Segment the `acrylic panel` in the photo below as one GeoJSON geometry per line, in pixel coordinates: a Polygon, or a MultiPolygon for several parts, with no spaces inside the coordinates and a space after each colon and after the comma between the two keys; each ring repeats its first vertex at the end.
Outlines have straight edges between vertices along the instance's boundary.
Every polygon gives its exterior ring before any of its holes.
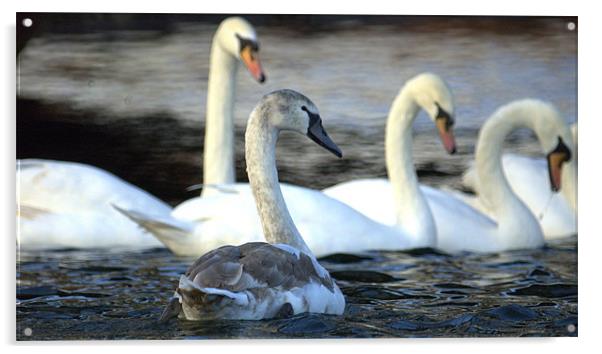
{"type": "Polygon", "coordinates": [[[578,332],[576,195],[577,135],[577,18],[468,16],[47,13],[17,13],[17,283],[16,306],[17,340],[453,337],[576,336],[578,332]],[[292,221],[333,282],[328,284],[320,266],[286,247],[268,252],[257,262],[230,255],[235,268],[211,269],[202,276],[229,291],[229,295],[197,292],[191,298],[170,302],[182,276],[198,257],[218,246],[264,240],[247,172],[262,167],[245,159],[245,132],[252,110],[263,103],[258,118],[308,134],[282,131],[276,146],[275,165],[292,221]],[[268,286],[287,293],[287,300],[269,298],[265,320],[223,318],[247,311],[241,302],[262,300],[268,286]],[[482,146],[484,167],[502,163],[493,145],[503,148],[506,185],[474,167],[475,154],[482,146]],[[205,306],[224,306],[229,309],[191,321],[179,301],[193,301],[197,296],[205,306]],[[328,298],[338,285],[346,302],[342,314],[330,313],[315,303],[328,298]],[[509,121],[494,129],[477,145],[480,129],[493,119],[509,121]],[[181,316],[159,321],[169,303],[181,316]],[[252,299],[241,284],[247,275],[254,279],[252,299]],[[221,22],[236,15],[244,19],[229,29],[221,22]],[[277,90],[290,89],[306,95],[316,107],[299,97],[277,90]],[[329,140],[343,151],[342,159],[333,155],[329,140]],[[489,193],[494,203],[479,200],[489,193]],[[274,102],[261,98],[271,93],[274,102]]]}

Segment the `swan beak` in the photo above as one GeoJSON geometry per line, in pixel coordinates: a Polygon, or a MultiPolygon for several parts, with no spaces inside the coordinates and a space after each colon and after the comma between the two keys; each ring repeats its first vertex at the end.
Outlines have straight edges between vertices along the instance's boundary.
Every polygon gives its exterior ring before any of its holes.
{"type": "Polygon", "coordinates": [[[548,165],[550,182],[552,191],[557,192],[560,190],[562,181],[561,177],[562,167],[563,163],[570,161],[571,157],[571,153],[560,137],[558,143],[555,149],[547,155],[547,159],[548,165]]]}
{"type": "Polygon", "coordinates": [[[447,115],[441,115],[436,118],[435,122],[439,133],[440,138],[446,151],[450,154],[454,154],[456,151],[456,145],[455,138],[453,132],[453,120],[447,115]]]}
{"type": "Polygon", "coordinates": [[[331,140],[327,133],[323,128],[321,119],[318,114],[311,117],[310,125],[307,132],[307,136],[312,139],[316,143],[340,158],[342,157],[342,152],[338,146],[331,140]]]}
{"type": "Polygon", "coordinates": [[[261,83],[265,82],[266,78],[265,74],[263,72],[257,51],[250,46],[245,46],[240,53],[241,60],[247,68],[251,74],[257,81],[261,83]]]}

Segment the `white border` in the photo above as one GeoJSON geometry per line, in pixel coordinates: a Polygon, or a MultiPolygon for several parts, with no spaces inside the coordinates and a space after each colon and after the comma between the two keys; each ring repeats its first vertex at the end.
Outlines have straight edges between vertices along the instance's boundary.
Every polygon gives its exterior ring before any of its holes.
{"type": "Polygon", "coordinates": [[[2,67],[4,82],[1,94],[3,113],[1,165],[3,169],[1,191],[3,197],[2,210],[4,269],[2,281],[5,290],[1,292],[6,308],[1,322],[2,343],[12,352],[26,352],[42,350],[47,353],[80,353],[84,344],[86,352],[99,353],[118,347],[125,349],[135,347],[150,353],[163,353],[175,344],[176,350],[223,351],[241,350],[246,353],[301,352],[317,346],[332,350],[341,349],[356,353],[365,351],[418,353],[457,352],[517,353],[529,350],[535,352],[568,352],[585,350],[595,351],[600,325],[600,277],[598,264],[602,234],[596,221],[601,218],[594,203],[602,197],[599,186],[602,145],[596,143],[602,141],[600,87],[600,28],[599,12],[594,6],[572,1],[546,1],[506,0],[497,2],[460,0],[442,1],[394,1],[372,0],[363,2],[311,0],[294,2],[255,0],[238,1],[167,1],[147,3],[113,0],[91,1],[60,0],[46,1],[23,0],[2,4],[3,34],[2,67]],[[210,341],[164,342],[151,341],[113,342],[88,342],[76,345],[70,342],[45,342],[33,344],[15,344],[15,313],[14,300],[15,288],[14,221],[14,206],[15,106],[15,11],[90,12],[169,12],[228,13],[346,13],[350,14],[515,15],[579,16],[579,89],[578,96],[580,164],[579,173],[580,194],[579,235],[579,338],[541,339],[503,339],[351,340],[335,341],[329,340],[210,341]]]}

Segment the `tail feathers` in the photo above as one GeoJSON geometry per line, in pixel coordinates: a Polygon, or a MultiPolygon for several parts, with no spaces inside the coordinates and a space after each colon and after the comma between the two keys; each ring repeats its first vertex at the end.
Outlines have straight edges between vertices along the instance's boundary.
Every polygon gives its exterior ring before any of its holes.
{"type": "Polygon", "coordinates": [[[112,203],[111,206],[157,238],[163,242],[166,240],[181,239],[190,235],[194,229],[194,224],[189,222],[178,220],[168,215],[164,216],[148,215],[138,211],[124,209],[112,203]]]}
{"type": "Polygon", "coordinates": [[[202,293],[204,298],[205,302],[210,303],[215,302],[219,298],[227,298],[235,303],[240,306],[247,306],[249,303],[249,298],[245,292],[236,292],[225,289],[205,287],[202,287],[192,281],[183,274],[180,279],[179,286],[178,290],[185,293],[190,292],[198,291],[202,293]]]}

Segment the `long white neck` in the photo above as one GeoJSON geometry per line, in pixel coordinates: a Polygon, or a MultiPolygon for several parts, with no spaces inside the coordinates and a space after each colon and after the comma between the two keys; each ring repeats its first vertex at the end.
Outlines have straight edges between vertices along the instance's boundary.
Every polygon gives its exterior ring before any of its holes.
{"type": "Polygon", "coordinates": [[[396,98],[390,111],[387,122],[385,143],[386,163],[389,179],[393,188],[397,217],[397,226],[405,231],[409,236],[414,238],[414,242],[418,248],[421,244],[432,245],[436,240],[436,226],[427,201],[420,190],[415,171],[412,155],[412,124],[417,115],[420,108],[416,103],[409,91],[404,88],[396,98]]]}
{"type": "Polygon", "coordinates": [[[270,243],[282,243],[287,244],[307,253],[312,254],[296,227],[286,205],[279,185],[276,165],[275,150],[279,131],[269,124],[269,120],[261,117],[259,112],[256,110],[251,113],[245,136],[245,153],[249,183],[253,193],[262,225],[266,241],[270,243]]]}
{"type": "MultiPolygon", "coordinates": [[[[235,182],[234,155],[234,130],[233,107],[235,92],[235,82],[238,65],[238,60],[222,48],[218,42],[219,33],[214,36],[211,52],[207,102],[204,146],[203,179],[203,184],[230,184],[235,182]]],[[[215,188],[203,188],[203,195],[214,192],[215,188]]]]}
{"type": "MultiPolygon", "coordinates": [[[[486,121],[480,131],[475,152],[476,167],[479,181],[479,198],[492,212],[494,218],[498,224],[498,228],[520,227],[524,228],[521,233],[514,230],[504,233],[513,237],[521,237],[523,233],[527,235],[541,235],[541,230],[536,219],[527,207],[515,194],[509,184],[504,174],[501,161],[504,138],[514,130],[523,127],[535,130],[535,121],[539,115],[528,106],[515,104],[502,108],[486,121]]],[[[506,242],[516,242],[510,239],[507,235],[506,242]]]]}

